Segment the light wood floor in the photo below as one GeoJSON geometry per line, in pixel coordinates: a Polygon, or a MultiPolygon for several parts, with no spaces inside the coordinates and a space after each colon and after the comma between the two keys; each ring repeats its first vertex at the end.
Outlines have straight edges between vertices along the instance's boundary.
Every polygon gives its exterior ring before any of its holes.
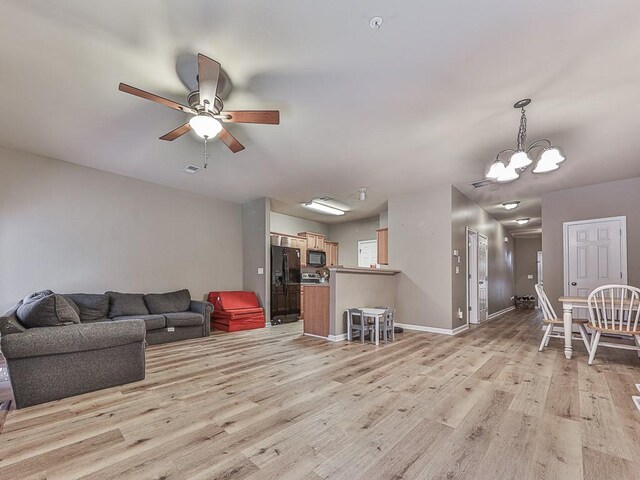
{"type": "Polygon", "coordinates": [[[640,361],[633,352],[601,350],[593,367],[586,365],[586,353],[580,345],[571,362],[564,359],[561,340],[552,339],[549,349],[537,353],[541,323],[534,312],[509,314],[454,338],[407,331],[394,344],[379,346],[327,342],[300,336],[301,325],[286,325],[258,331],[214,335],[209,338],[151,347],[147,350],[147,379],[141,382],[8,413],[0,441],[0,479],[291,479],[298,480],[337,479],[624,479],[640,479],[640,416],[630,399],[640,378],[640,361]]]}

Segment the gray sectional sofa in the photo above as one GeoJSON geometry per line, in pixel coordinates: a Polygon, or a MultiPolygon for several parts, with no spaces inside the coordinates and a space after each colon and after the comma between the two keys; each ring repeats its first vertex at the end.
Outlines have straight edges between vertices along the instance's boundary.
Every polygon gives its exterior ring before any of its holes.
{"type": "Polygon", "coordinates": [[[26,298],[0,317],[0,348],[6,360],[17,408],[33,405],[144,379],[145,373],[145,358],[144,351],[146,344],[156,344],[206,336],[210,333],[210,317],[213,307],[209,302],[192,301],[187,290],[162,294],[130,294],[114,292],[103,294],[79,294],[57,295],[49,291],[39,292],[26,298]]]}

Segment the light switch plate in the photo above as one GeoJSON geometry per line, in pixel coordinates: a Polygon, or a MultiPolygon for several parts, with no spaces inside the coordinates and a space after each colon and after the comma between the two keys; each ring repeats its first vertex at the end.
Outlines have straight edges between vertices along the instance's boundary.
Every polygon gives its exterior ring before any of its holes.
{"type": "Polygon", "coordinates": [[[258,275],[263,275],[264,273],[264,268],[260,267],[258,267],[258,275]]]}

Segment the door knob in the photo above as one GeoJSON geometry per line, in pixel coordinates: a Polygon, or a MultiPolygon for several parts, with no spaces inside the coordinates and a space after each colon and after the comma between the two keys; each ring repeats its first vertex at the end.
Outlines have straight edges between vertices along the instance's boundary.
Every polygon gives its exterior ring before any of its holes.
{"type": "Polygon", "coordinates": [[[575,282],[571,282],[572,287],[573,286],[577,286],[577,283],[575,282]]]}

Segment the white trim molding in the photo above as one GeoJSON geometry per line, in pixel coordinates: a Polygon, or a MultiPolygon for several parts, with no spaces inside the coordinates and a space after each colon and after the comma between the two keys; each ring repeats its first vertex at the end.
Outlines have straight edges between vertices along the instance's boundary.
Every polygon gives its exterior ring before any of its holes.
{"type": "Polygon", "coordinates": [[[498,317],[515,309],[515,306],[511,305],[513,306],[511,306],[499,311],[492,314],[487,317],[487,321],[492,320],[498,317]]]}
{"type": "Polygon", "coordinates": [[[329,335],[329,336],[325,338],[330,341],[335,342],[343,341],[347,340],[347,333],[342,333],[344,334],[334,335],[329,335]]]}
{"type": "Polygon", "coordinates": [[[395,325],[403,328],[409,330],[419,331],[423,332],[439,334],[452,336],[467,330],[470,328],[467,324],[461,326],[454,329],[451,329],[432,327],[417,325],[400,323],[396,322],[395,325]]]}

